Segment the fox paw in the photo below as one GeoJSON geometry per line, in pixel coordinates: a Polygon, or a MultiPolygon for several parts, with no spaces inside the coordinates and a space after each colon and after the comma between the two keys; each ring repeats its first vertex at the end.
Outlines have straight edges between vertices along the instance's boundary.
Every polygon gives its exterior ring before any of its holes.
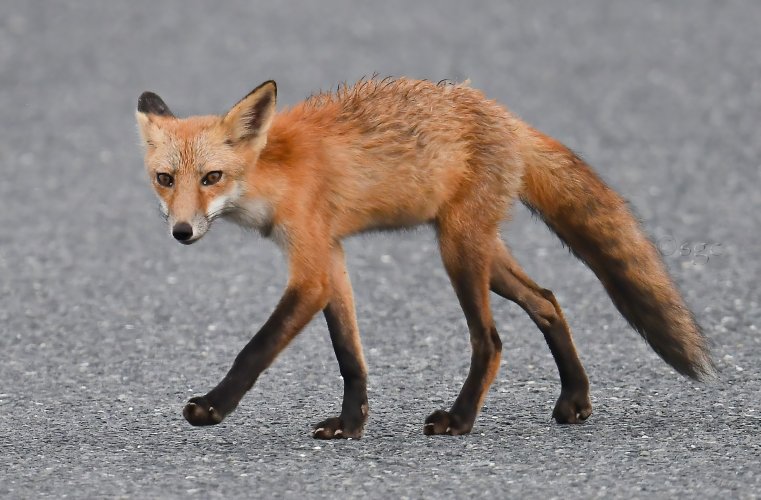
{"type": "Polygon", "coordinates": [[[362,437],[363,427],[361,424],[357,425],[347,425],[341,417],[334,417],[325,420],[315,425],[312,431],[312,436],[316,439],[358,439],[362,437]]]}
{"type": "Polygon", "coordinates": [[[558,424],[578,424],[583,422],[592,414],[592,406],[588,391],[584,390],[582,391],[568,392],[562,391],[553,411],[553,417],[558,424]]]}
{"type": "Polygon", "coordinates": [[[183,416],[192,426],[203,426],[219,424],[224,419],[224,415],[216,408],[212,404],[205,396],[191,398],[183,409],[183,416]]]}
{"type": "Polygon", "coordinates": [[[456,415],[444,410],[437,410],[427,417],[424,424],[423,431],[425,435],[458,435],[470,433],[472,427],[472,423],[464,422],[456,415]]]}

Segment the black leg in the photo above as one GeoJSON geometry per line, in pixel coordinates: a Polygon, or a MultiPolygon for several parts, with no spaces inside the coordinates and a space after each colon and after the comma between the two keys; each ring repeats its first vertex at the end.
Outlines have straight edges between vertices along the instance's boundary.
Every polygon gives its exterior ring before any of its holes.
{"type": "Polygon", "coordinates": [[[343,438],[360,438],[368,413],[368,405],[366,385],[367,371],[363,355],[356,318],[352,290],[341,247],[337,244],[333,251],[332,262],[331,285],[332,294],[330,301],[324,311],[332,343],[344,383],[344,393],[342,407],[340,416],[327,419],[314,426],[313,436],[320,439],[343,438]]]}

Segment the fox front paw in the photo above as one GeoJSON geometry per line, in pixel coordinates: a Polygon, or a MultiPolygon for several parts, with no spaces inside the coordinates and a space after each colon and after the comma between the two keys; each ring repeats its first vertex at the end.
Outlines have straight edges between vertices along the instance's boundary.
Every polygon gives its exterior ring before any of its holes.
{"type": "Polygon", "coordinates": [[[200,397],[195,397],[189,400],[183,410],[183,416],[192,426],[199,426],[216,425],[223,421],[224,415],[216,408],[212,404],[205,396],[200,397]]]}
{"type": "Polygon", "coordinates": [[[361,424],[354,425],[350,425],[339,417],[334,417],[325,420],[315,425],[312,431],[312,436],[316,439],[358,439],[362,437],[363,428],[361,424]]]}

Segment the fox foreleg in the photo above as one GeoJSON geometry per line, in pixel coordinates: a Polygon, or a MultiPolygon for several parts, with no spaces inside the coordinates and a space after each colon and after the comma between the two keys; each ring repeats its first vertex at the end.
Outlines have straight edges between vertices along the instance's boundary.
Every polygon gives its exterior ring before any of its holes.
{"type": "Polygon", "coordinates": [[[259,376],[273,362],[276,357],[319,311],[325,308],[330,297],[329,268],[319,265],[329,250],[322,253],[313,245],[309,253],[290,251],[290,279],[286,290],[271,316],[237,356],[230,370],[218,385],[205,395],[190,399],[183,411],[183,415],[190,424],[198,426],[218,424],[235,409],[246,392],[252,387],[259,376]]]}
{"type": "Polygon", "coordinates": [[[320,439],[345,438],[360,438],[368,413],[367,386],[367,371],[361,345],[355,310],[352,290],[345,264],[343,251],[340,244],[335,244],[331,254],[331,298],[323,312],[328,326],[332,343],[344,384],[344,393],[342,407],[340,416],[327,419],[315,425],[313,431],[313,437],[320,439]]]}

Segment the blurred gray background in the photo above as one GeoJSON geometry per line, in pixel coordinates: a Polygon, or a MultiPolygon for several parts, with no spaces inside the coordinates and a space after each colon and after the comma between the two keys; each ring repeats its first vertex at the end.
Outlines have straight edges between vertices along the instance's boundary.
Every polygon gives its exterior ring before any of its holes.
{"type": "Polygon", "coordinates": [[[189,1],[54,2],[1,0],[0,11],[0,496],[7,497],[465,497],[756,496],[761,485],[760,454],[759,234],[761,127],[761,2],[477,2],[211,2],[189,1]],[[591,272],[572,258],[548,230],[517,206],[506,239],[535,281],[556,291],[591,379],[594,413],[584,426],[557,426],[549,419],[559,388],[555,366],[538,330],[517,307],[494,297],[492,308],[505,345],[503,366],[470,437],[423,437],[421,424],[430,411],[451,404],[467,372],[469,343],[464,320],[440,262],[431,230],[354,238],[346,245],[370,376],[370,418],[362,441],[318,442],[309,437],[310,425],[339,411],[342,384],[323,320],[318,317],[282,355],[222,426],[192,429],[180,416],[186,398],[212,388],[275,305],[287,275],[276,246],[222,222],[200,243],[186,248],[171,241],[144,173],[133,113],[139,93],[153,89],[179,114],[221,113],[264,79],[278,80],[280,107],[370,74],[465,80],[579,152],[633,204],[711,340],[720,375],[705,386],[682,379],[654,355],[618,315],[591,272]]]}

